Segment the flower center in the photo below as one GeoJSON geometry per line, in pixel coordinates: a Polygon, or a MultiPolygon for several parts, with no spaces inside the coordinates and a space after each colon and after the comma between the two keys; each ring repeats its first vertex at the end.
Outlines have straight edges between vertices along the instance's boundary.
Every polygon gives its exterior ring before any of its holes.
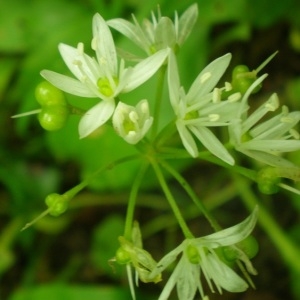
{"type": "Polygon", "coordinates": [[[118,83],[118,79],[115,77],[113,77],[111,81],[108,77],[102,77],[98,79],[97,84],[98,87],[100,92],[101,93],[106,96],[109,97],[113,95],[114,93],[115,88],[118,83]]]}
{"type": "Polygon", "coordinates": [[[197,111],[194,110],[189,112],[185,115],[184,120],[190,120],[199,118],[199,114],[198,111],[197,111]]]}

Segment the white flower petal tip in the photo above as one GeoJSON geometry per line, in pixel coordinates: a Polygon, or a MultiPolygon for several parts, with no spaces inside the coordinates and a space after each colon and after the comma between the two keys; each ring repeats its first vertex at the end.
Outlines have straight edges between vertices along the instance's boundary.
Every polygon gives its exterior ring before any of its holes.
{"type": "Polygon", "coordinates": [[[118,31],[129,39],[144,51],[149,56],[163,49],[170,48],[176,52],[183,44],[190,34],[196,22],[198,15],[198,8],[197,4],[193,4],[178,18],[177,12],[173,21],[167,17],[161,15],[159,8],[158,11],[157,18],[153,12],[152,15],[152,20],[144,19],[140,25],[133,14],[133,23],[129,22],[126,20],[118,18],[107,21],[108,25],[118,31]]]}
{"type": "Polygon", "coordinates": [[[149,107],[147,100],[141,100],[135,107],[119,102],[116,108],[112,119],[113,123],[113,126],[118,134],[129,144],[137,144],[146,134],[151,126],[153,122],[153,118],[150,116],[149,107]]]}

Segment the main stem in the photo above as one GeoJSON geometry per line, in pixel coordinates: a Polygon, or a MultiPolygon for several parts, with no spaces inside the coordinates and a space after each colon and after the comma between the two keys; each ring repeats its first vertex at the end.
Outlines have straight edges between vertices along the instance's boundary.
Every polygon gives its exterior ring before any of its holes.
{"type": "Polygon", "coordinates": [[[164,193],[167,199],[180,226],[185,237],[188,238],[194,238],[193,234],[192,234],[187,225],[180,211],[172,194],[167,184],[159,166],[157,162],[153,160],[152,159],[151,163],[159,182],[164,193]]]}

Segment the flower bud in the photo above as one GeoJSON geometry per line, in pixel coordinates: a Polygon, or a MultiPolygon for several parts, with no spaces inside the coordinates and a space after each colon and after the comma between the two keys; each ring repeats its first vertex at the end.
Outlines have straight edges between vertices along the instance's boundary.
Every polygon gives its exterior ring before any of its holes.
{"type": "Polygon", "coordinates": [[[121,102],[119,102],[116,108],[112,119],[114,127],[116,131],[124,140],[130,144],[135,144],[139,142],[145,135],[151,126],[154,118],[150,116],[149,109],[148,101],[144,99],[139,102],[136,107],[130,106],[121,102]]]}
{"type": "Polygon", "coordinates": [[[65,212],[67,210],[68,206],[68,198],[67,198],[63,195],[52,193],[47,196],[45,200],[46,205],[48,206],[50,210],[49,214],[53,216],[58,216],[65,212]]]}
{"type": "Polygon", "coordinates": [[[37,85],[37,86],[35,90],[35,96],[37,101],[41,106],[56,105],[66,105],[66,101],[63,92],[57,88],[47,81],[44,81],[37,85]]]}

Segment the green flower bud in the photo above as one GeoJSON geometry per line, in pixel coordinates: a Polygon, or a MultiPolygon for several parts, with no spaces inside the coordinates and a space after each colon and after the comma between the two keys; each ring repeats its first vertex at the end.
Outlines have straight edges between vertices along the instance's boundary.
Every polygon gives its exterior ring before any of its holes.
{"type": "MultiPolygon", "coordinates": [[[[257,78],[256,73],[255,71],[250,72],[248,67],[245,65],[239,65],[234,68],[232,75],[232,83],[233,91],[238,92],[245,94],[248,89],[257,78]]],[[[261,86],[262,85],[258,85],[252,92],[252,94],[257,92],[260,90],[261,86]]]]}
{"type": "Polygon", "coordinates": [[[67,210],[68,206],[68,198],[67,198],[63,195],[52,193],[47,196],[45,200],[46,205],[48,206],[50,210],[49,214],[53,216],[58,216],[65,212],[67,210]]]}
{"type": "Polygon", "coordinates": [[[35,90],[35,96],[38,103],[43,107],[43,106],[54,105],[67,105],[64,95],[62,91],[57,88],[47,81],[44,81],[37,85],[37,86],[35,90]]]}
{"type": "Polygon", "coordinates": [[[256,239],[251,235],[249,236],[239,243],[238,242],[238,247],[246,254],[249,259],[251,259],[256,256],[259,250],[259,245],[256,239]]]}
{"type": "Polygon", "coordinates": [[[125,250],[121,247],[117,249],[115,258],[117,263],[122,264],[120,265],[126,264],[130,262],[131,262],[131,257],[128,251],[125,250]]]}
{"type": "Polygon", "coordinates": [[[278,172],[276,168],[270,167],[266,167],[257,172],[257,181],[258,187],[261,192],[265,194],[273,194],[278,192],[279,188],[278,184],[280,183],[280,177],[278,176],[278,172]]]}
{"type": "Polygon", "coordinates": [[[64,127],[66,122],[69,115],[69,110],[67,106],[63,105],[50,105],[48,106],[42,106],[42,108],[38,115],[38,119],[40,123],[41,126],[46,130],[51,131],[55,131],[60,129],[64,127]]]}

